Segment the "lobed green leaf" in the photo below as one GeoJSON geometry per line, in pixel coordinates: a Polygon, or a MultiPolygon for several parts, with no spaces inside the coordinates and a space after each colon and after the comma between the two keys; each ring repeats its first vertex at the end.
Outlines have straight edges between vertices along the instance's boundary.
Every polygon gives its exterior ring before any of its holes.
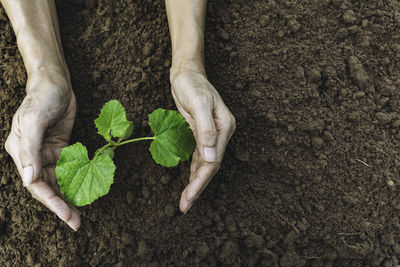
{"type": "Polygon", "coordinates": [[[116,168],[111,157],[107,154],[102,154],[89,161],[88,152],[85,146],[78,142],[73,145],[64,148],[61,153],[60,158],[57,163],[55,171],[61,191],[67,201],[77,206],[83,206],[91,203],[98,198],[107,194],[114,179],[114,173],[116,168]]]}
{"type": "Polygon", "coordinates": [[[100,112],[99,117],[95,120],[95,124],[98,130],[98,133],[104,137],[108,141],[110,141],[112,137],[117,138],[121,138],[121,140],[128,138],[132,134],[133,128],[133,123],[127,120],[125,110],[120,102],[116,100],[111,100],[106,102],[100,112]]]}
{"type": "Polygon", "coordinates": [[[150,151],[154,160],[159,164],[168,167],[176,166],[180,160],[184,161],[188,160],[195,149],[196,143],[192,132],[188,124],[182,115],[178,111],[172,110],[166,110],[159,108],[149,115],[149,124],[154,134],[154,140],[151,144],[150,151]]]}

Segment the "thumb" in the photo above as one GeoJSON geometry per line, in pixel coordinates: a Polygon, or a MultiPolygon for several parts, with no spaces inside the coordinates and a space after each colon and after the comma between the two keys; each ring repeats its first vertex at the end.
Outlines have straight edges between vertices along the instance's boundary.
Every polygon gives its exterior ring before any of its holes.
{"type": "Polygon", "coordinates": [[[217,143],[217,131],[215,123],[213,116],[212,108],[206,109],[208,108],[201,108],[193,110],[192,115],[195,121],[196,138],[198,149],[203,159],[207,162],[215,162],[217,157],[216,145],[217,143]]]}
{"type": "Polygon", "coordinates": [[[31,113],[20,120],[20,135],[19,158],[21,163],[22,173],[22,178],[24,186],[28,187],[32,182],[36,180],[39,176],[41,168],[41,151],[44,134],[46,127],[45,123],[40,121],[39,117],[31,113]]]}

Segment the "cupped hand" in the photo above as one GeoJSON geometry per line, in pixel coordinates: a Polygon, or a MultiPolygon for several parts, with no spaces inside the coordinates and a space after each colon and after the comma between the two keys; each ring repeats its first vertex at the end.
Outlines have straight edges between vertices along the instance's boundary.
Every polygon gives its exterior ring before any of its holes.
{"type": "Polygon", "coordinates": [[[181,195],[180,204],[180,210],[185,213],[189,210],[193,203],[199,196],[219,169],[222,160],[228,143],[236,127],[235,119],[224,103],[220,95],[208,80],[203,73],[192,71],[184,71],[179,73],[175,73],[171,76],[172,94],[177,107],[179,111],[190,125],[197,143],[197,146],[192,158],[189,182],[181,195]]]}
{"type": "Polygon", "coordinates": [[[77,230],[80,226],[80,215],[76,208],[70,205],[62,198],[55,174],[55,166],[60,155],[62,148],[68,145],[70,135],[76,115],[76,100],[65,72],[50,68],[43,68],[30,74],[27,83],[27,94],[13,118],[11,131],[5,143],[6,150],[12,157],[22,178],[24,186],[31,192],[32,196],[45,205],[73,229],[77,230]]]}

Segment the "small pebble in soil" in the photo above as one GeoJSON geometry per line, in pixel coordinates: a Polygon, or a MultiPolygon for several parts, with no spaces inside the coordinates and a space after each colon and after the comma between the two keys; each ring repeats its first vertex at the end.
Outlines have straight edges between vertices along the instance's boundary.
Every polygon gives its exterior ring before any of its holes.
{"type": "Polygon", "coordinates": [[[226,227],[228,231],[228,232],[233,233],[235,233],[237,231],[237,227],[235,222],[231,216],[227,216],[229,217],[226,217],[225,221],[226,227]]]}
{"type": "Polygon", "coordinates": [[[335,36],[340,39],[344,39],[348,34],[348,33],[347,29],[343,28],[339,28],[338,31],[337,31],[335,36]]]}
{"type": "Polygon", "coordinates": [[[139,256],[141,258],[149,260],[152,258],[152,250],[150,249],[145,241],[141,240],[140,242],[139,240],[137,251],[137,256],[139,256]]]}
{"type": "Polygon", "coordinates": [[[365,97],[365,93],[362,91],[357,91],[357,92],[353,94],[353,98],[358,99],[360,99],[365,97]]]}
{"type": "Polygon", "coordinates": [[[399,128],[400,126],[400,120],[397,120],[393,122],[392,125],[393,128],[399,128]]]}
{"type": "Polygon", "coordinates": [[[275,128],[277,125],[277,120],[276,116],[272,113],[267,113],[265,117],[266,119],[266,125],[269,127],[275,128]]]}
{"type": "Polygon", "coordinates": [[[321,72],[316,68],[311,68],[307,71],[307,75],[312,81],[316,81],[320,79],[321,77],[321,72]]]}
{"type": "Polygon", "coordinates": [[[295,252],[287,251],[287,252],[283,254],[283,255],[280,259],[280,265],[283,267],[288,267],[297,266],[300,260],[300,259],[299,255],[295,252]]]}
{"type": "Polygon", "coordinates": [[[314,177],[313,175],[312,181],[315,183],[320,183],[322,180],[322,176],[320,175],[315,175],[314,177]]]}
{"type": "Polygon", "coordinates": [[[328,77],[326,78],[331,78],[333,79],[337,77],[337,73],[335,68],[331,66],[327,66],[324,72],[324,76],[328,77]]]}
{"type": "Polygon", "coordinates": [[[10,177],[7,175],[3,175],[0,180],[0,185],[4,185],[8,184],[9,180],[10,182],[10,177]]]}
{"type": "Polygon", "coordinates": [[[26,257],[26,262],[27,266],[35,266],[35,264],[33,256],[29,253],[28,254],[26,257]]]}
{"type": "Polygon", "coordinates": [[[141,194],[142,192],[142,194],[145,199],[149,199],[150,197],[150,189],[148,187],[144,186],[142,188],[141,194]]]}
{"type": "Polygon", "coordinates": [[[298,32],[299,28],[300,30],[301,25],[294,19],[290,20],[288,23],[288,27],[291,32],[294,33],[298,32]]]}
{"type": "Polygon", "coordinates": [[[220,30],[219,28],[219,33],[218,31],[220,37],[224,40],[228,40],[229,39],[229,35],[228,32],[221,28],[220,30]]]}
{"type": "Polygon", "coordinates": [[[350,113],[348,117],[348,120],[354,122],[359,121],[360,119],[360,113],[358,111],[354,111],[350,113]]]}
{"type": "Polygon", "coordinates": [[[149,56],[152,52],[153,48],[153,44],[151,43],[146,43],[143,48],[142,50],[142,54],[145,56],[149,56]]]}
{"type": "Polygon", "coordinates": [[[296,73],[295,72],[295,76],[297,79],[301,79],[305,77],[305,75],[304,68],[302,67],[298,67],[296,73]]]}
{"type": "Polygon", "coordinates": [[[383,112],[379,112],[375,114],[376,119],[382,124],[385,125],[390,123],[392,119],[392,116],[390,114],[383,112]]]}
{"type": "Polygon", "coordinates": [[[130,245],[134,243],[134,239],[135,240],[133,235],[127,232],[123,232],[121,235],[121,239],[122,243],[126,245],[130,245]]]}
{"type": "Polygon", "coordinates": [[[267,26],[268,23],[270,19],[268,15],[262,15],[259,20],[259,22],[260,26],[264,27],[267,26]]]}
{"type": "Polygon", "coordinates": [[[346,203],[351,205],[355,205],[356,204],[358,200],[355,198],[349,195],[347,195],[343,197],[342,200],[346,203]]]}
{"type": "Polygon", "coordinates": [[[170,176],[166,175],[162,175],[160,179],[160,180],[162,184],[166,185],[168,184],[170,180],[170,176]]]}
{"type": "Polygon", "coordinates": [[[238,254],[239,256],[239,246],[236,242],[229,240],[224,243],[224,244],[219,255],[219,259],[222,263],[229,264],[233,264],[237,259],[238,254]]]}
{"type": "Polygon", "coordinates": [[[196,253],[199,257],[204,258],[208,256],[210,252],[210,248],[208,246],[204,241],[201,246],[197,249],[196,253]]]}
{"type": "Polygon", "coordinates": [[[312,137],[311,141],[313,146],[314,147],[319,149],[323,147],[324,143],[324,140],[322,138],[318,137],[312,137]]]}
{"type": "Polygon", "coordinates": [[[134,201],[134,196],[132,192],[131,191],[127,191],[126,194],[126,200],[128,204],[132,204],[134,201]]]}
{"type": "Polygon", "coordinates": [[[235,157],[239,160],[245,162],[249,162],[249,159],[250,155],[248,151],[239,149],[236,149],[235,152],[235,157]]]}
{"type": "Polygon", "coordinates": [[[173,205],[171,204],[167,204],[164,209],[164,212],[167,217],[173,217],[175,213],[175,209],[173,205]]]}
{"type": "Polygon", "coordinates": [[[325,210],[324,206],[321,204],[316,204],[314,205],[317,210],[321,212],[324,212],[325,210]]]}
{"type": "Polygon", "coordinates": [[[304,232],[308,229],[308,226],[302,222],[300,221],[296,223],[298,224],[297,225],[298,229],[304,232]]]}
{"type": "Polygon", "coordinates": [[[356,34],[360,32],[360,28],[356,25],[353,25],[347,28],[347,29],[349,33],[350,34],[352,35],[356,34]]]}
{"type": "Polygon", "coordinates": [[[393,252],[396,254],[400,254],[400,244],[399,243],[395,243],[395,245],[393,247],[393,252]]]}
{"type": "Polygon", "coordinates": [[[344,12],[343,17],[343,21],[347,24],[354,24],[357,20],[356,16],[353,10],[348,10],[344,12]]]}
{"type": "Polygon", "coordinates": [[[395,242],[394,238],[393,233],[386,233],[381,236],[381,240],[382,244],[390,246],[392,246],[396,243],[395,242]]]}
{"type": "Polygon", "coordinates": [[[333,141],[334,139],[334,137],[330,131],[326,130],[325,132],[324,130],[324,139],[328,141],[333,141]]]}
{"type": "Polygon", "coordinates": [[[387,185],[390,187],[394,187],[395,185],[394,181],[390,179],[387,180],[387,185]]]}
{"type": "Polygon", "coordinates": [[[350,56],[347,61],[349,70],[350,76],[355,84],[356,85],[360,87],[364,86],[368,82],[369,78],[361,63],[356,56],[350,56]]]}
{"type": "Polygon", "coordinates": [[[264,241],[263,237],[254,233],[251,233],[245,240],[244,242],[246,246],[250,248],[254,248],[261,249],[264,243],[264,241]]]}
{"type": "Polygon", "coordinates": [[[361,41],[360,43],[361,47],[368,47],[370,44],[370,37],[366,35],[365,34],[362,38],[361,36],[361,41]]]}

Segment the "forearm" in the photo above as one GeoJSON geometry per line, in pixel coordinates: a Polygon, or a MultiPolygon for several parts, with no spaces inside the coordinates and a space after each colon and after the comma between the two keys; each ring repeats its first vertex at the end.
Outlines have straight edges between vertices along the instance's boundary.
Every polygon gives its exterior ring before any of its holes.
{"type": "Polygon", "coordinates": [[[166,0],[166,7],[170,31],[172,47],[172,58],[171,77],[176,73],[183,70],[189,70],[199,72],[205,74],[204,59],[204,35],[206,6],[206,0],[166,0]]]}
{"type": "Polygon", "coordinates": [[[45,70],[49,68],[58,70],[69,78],[68,70],[63,53],[55,5],[54,0],[0,0],[8,15],[15,33],[18,47],[22,55],[27,72],[28,78],[34,71],[41,70],[45,70]]]}

